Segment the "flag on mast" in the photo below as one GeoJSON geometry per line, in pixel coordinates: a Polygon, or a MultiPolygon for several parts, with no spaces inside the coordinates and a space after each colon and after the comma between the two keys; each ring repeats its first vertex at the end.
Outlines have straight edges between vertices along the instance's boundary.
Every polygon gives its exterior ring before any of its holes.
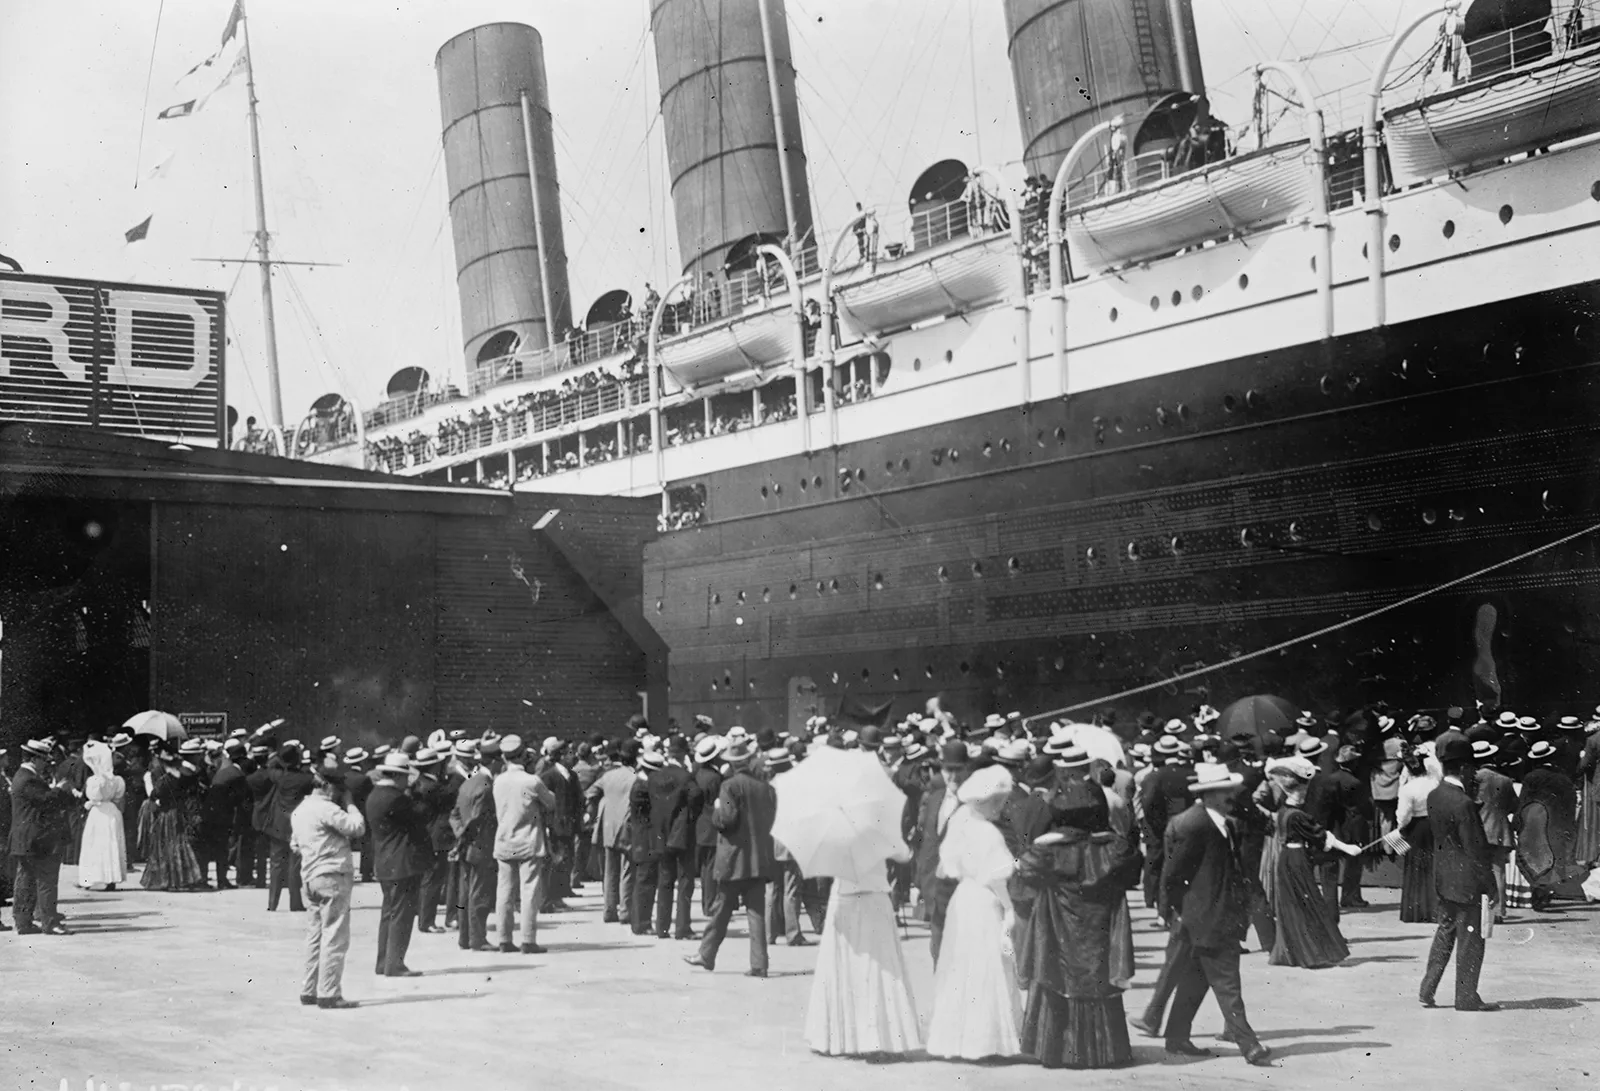
{"type": "Polygon", "coordinates": [[[145,181],[153,181],[167,176],[175,160],[176,152],[169,154],[148,171],[145,177],[145,181]]]}
{"type": "Polygon", "coordinates": [[[200,104],[200,99],[192,99],[185,102],[163,109],[158,115],[158,120],[174,119],[187,117],[195,113],[200,104]]]}
{"type": "Polygon", "coordinates": [[[237,32],[239,24],[244,17],[243,0],[235,0],[233,7],[221,38],[221,44],[225,46],[237,32]]]}
{"type": "Polygon", "coordinates": [[[210,94],[214,94],[225,87],[238,75],[245,72],[248,62],[246,51],[241,47],[233,63],[217,84],[210,94]]]}
{"type": "Polygon", "coordinates": [[[144,240],[148,235],[153,215],[146,217],[143,221],[125,232],[125,241],[129,244],[144,240]]]}

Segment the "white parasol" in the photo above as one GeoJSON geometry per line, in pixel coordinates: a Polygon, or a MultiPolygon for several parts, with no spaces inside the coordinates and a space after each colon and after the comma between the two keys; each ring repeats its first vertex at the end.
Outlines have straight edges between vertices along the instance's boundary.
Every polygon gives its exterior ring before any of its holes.
{"type": "Polygon", "coordinates": [[[165,740],[184,740],[187,736],[185,730],[176,716],[157,710],[147,710],[131,717],[121,725],[135,735],[148,735],[165,740]]]}
{"type": "Polygon", "coordinates": [[[1126,766],[1125,753],[1121,742],[1114,733],[1102,727],[1086,723],[1074,723],[1066,726],[1064,733],[1069,735],[1077,746],[1083,749],[1091,759],[1099,758],[1104,760],[1114,767],[1120,764],[1126,766]]]}
{"type": "Polygon", "coordinates": [[[882,873],[886,860],[907,850],[900,830],[906,795],[895,786],[873,752],[849,751],[828,747],[806,757],[792,770],[773,778],[778,800],[773,836],[784,845],[805,877],[832,876],[863,882],[882,873]]]}

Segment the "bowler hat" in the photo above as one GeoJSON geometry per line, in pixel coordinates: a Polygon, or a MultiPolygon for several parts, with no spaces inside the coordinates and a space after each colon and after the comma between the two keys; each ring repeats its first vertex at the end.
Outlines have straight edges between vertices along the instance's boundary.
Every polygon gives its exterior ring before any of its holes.
{"type": "Polygon", "coordinates": [[[941,745],[939,751],[939,761],[941,766],[952,767],[965,767],[969,761],[968,749],[965,744],[957,740],[950,740],[941,745]]]}
{"type": "Polygon", "coordinates": [[[1450,762],[1471,761],[1474,757],[1474,747],[1464,734],[1453,730],[1449,730],[1440,735],[1434,742],[1435,756],[1441,764],[1450,762]]]}

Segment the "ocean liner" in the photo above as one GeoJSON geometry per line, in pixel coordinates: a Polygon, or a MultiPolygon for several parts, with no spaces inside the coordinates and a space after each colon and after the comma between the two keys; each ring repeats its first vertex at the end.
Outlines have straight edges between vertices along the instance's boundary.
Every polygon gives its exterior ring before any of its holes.
{"type": "Polygon", "coordinates": [[[438,56],[469,389],[403,371],[359,422],[314,416],[283,441],[298,455],[525,490],[662,496],[661,535],[644,549],[644,609],[669,646],[672,714],[794,728],[815,710],[904,714],[935,694],[961,715],[1109,703],[1165,713],[1248,692],[1283,692],[1322,710],[1377,701],[1540,710],[1600,699],[1596,486],[1600,431],[1600,2],[1485,0],[1424,11],[1382,51],[1360,127],[1329,133],[1310,87],[1291,63],[1260,66],[1257,124],[1241,135],[1211,116],[1188,0],[1004,0],[1025,150],[1025,187],[977,164],[935,163],[909,189],[910,235],[891,240],[869,212],[826,239],[813,234],[783,0],[652,0],[651,17],[684,278],[659,295],[608,294],[571,322],[540,38],[531,27],[498,23],[453,38],[438,56]],[[1270,102],[1282,103],[1295,124],[1269,126],[1270,102]]]}

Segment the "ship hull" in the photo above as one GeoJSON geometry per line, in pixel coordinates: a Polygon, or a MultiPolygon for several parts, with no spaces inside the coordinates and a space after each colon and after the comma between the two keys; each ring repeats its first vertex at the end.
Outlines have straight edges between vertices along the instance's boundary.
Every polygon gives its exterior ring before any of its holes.
{"type": "Polygon", "coordinates": [[[714,474],[703,479],[711,497],[784,487],[793,507],[723,519],[660,538],[645,551],[645,607],[670,648],[671,709],[681,723],[703,711],[722,724],[797,728],[811,712],[885,705],[901,716],[935,695],[964,717],[1017,708],[1028,714],[1080,703],[1167,714],[1253,692],[1276,692],[1323,711],[1386,700],[1402,707],[1495,704],[1532,711],[1594,704],[1600,691],[1600,555],[1587,528],[1600,523],[1600,282],[1215,364],[714,474]],[[1180,682],[1169,679],[1313,633],[1420,594],[1412,604],[1180,682]],[[1436,593],[1429,590],[1570,535],[1575,539],[1436,593]]]}

